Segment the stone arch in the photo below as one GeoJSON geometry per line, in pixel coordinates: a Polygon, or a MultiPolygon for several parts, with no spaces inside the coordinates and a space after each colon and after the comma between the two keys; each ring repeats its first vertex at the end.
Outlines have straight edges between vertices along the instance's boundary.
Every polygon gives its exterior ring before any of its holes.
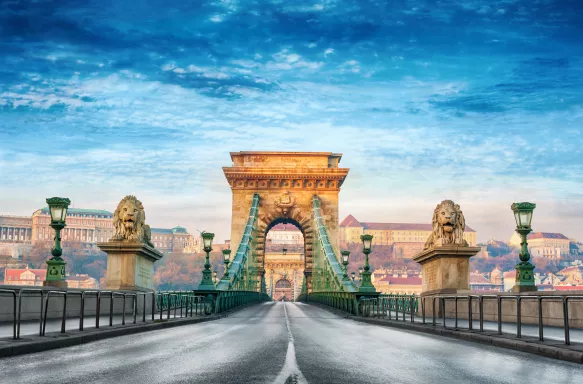
{"type": "Polygon", "coordinates": [[[313,196],[317,195],[320,201],[323,221],[332,244],[338,244],[340,240],[338,213],[338,196],[343,182],[348,173],[349,168],[340,168],[338,164],[342,155],[330,152],[231,152],[232,166],[222,168],[232,190],[232,217],[230,242],[234,250],[239,245],[248,222],[250,209],[255,195],[259,195],[259,202],[252,249],[258,281],[265,276],[265,252],[266,234],[275,225],[281,223],[289,223],[297,226],[304,236],[304,248],[305,252],[304,269],[306,288],[311,292],[311,275],[314,262],[314,253],[313,249],[316,235],[313,226],[313,196]]]}

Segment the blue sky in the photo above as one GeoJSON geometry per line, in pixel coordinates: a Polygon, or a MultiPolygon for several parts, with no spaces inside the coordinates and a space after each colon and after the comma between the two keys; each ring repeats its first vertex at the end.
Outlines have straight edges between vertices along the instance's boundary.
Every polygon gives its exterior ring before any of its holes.
{"type": "Polygon", "coordinates": [[[52,195],[70,197],[76,207],[113,210],[124,194],[135,194],[144,202],[149,224],[156,227],[186,226],[192,233],[199,229],[217,232],[218,239],[229,238],[231,194],[220,167],[230,165],[229,150],[328,151],[343,153],[341,165],[352,169],[341,191],[340,216],[351,213],[361,221],[392,222],[429,222],[435,204],[448,197],[461,205],[469,225],[478,231],[478,239],[509,239],[514,225],[510,203],[524,200],[538,203],[533,222],[534,230],[563,233],[583,240],[583,165],[581,132],[583,125],[583,4],[579,1],[504,0],[300,1],[97,1],[0,1],[0,213],[28,215],[52,195]]]}

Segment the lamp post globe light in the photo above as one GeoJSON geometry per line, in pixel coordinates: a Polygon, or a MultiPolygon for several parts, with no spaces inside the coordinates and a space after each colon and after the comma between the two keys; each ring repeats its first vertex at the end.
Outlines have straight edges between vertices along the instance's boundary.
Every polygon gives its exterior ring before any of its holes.
{"type": "Polygon", "coordinates": [[[355,281],[355,277],[356,273],[354,272],[351,273],[352,281],[354,282],[355,281]]]}
{"type": "Polygon", "coordinates": [[[373,236],[369,234],[364,234],[360,236],[363,243],[363,252],[365,255],[365,262],[363,270],[361,274],[361,280],[359,288],[359,292],[376,292],[375,288],[371,281],[371,275],[368,255],[371,253],[371,248],[373,236]]]}
{"type": "Polygon", "coordinates": [[[66,226],[65,219],[66,221],[67,209],[71,202],[68,198],[53,197],[45,199],[50,209],[51,221],[50,225],[55,231],[54,244],[51,253],[53,257],[46,261],[47,265],[47,272],[46,279],[43,283],[44,286],[53,286],[61,288],[67,288],[65,267],[66,263],[61,257],[62,253],[61,242],[60,244],[61,238],[60,234],[62,229],[66,226]]]}
{"type": "Polygon", "coordinates": [[[287,248],[282,248],[282,255],[285,256],[287,255],[287,248]]]}
{"type": "Polygon", "coordinates": [[[347,269],[350,252],[348,250],[344,250],[340,252],[342,257],[343,270],[344,274],[343,275],[343,280],[345,281],[349,281],[349,278],[347,273],[347,269]]]}
{"type": "Polygon", "coordinates": [[[516,224],[516,231],[521,237],[521,248],[519,256],[521,262],[515,266],[516,272],[515,285],[513,288],[513,292],[518,292],[537,291],[534,278],[534,272],[535,266],[529,262],[530,258],[527,241],[527,235],[532,231],[531,224],[533,212],[536,207],[536,204],[527,202],[522,202],[518,203],[514,203],[510,206],[514,213],[516,224]]]}
{"type": "Polygon", "coordinates": [[[205,261],[202,280],[198,288],[200,290],[214,290],[215,287],[213,282],[210,262],[210,253],[212,250],[212,241],[214,237],[213,233],[206,232],[202,232],[201,235],[203,242],[203,249],[206,253],[205,261]]]}
{"type": "Polygon", "coordinates": [[[224,278],[228,278],[229,277],[228,266],[230,262],[230,258],[231,250],[229,249],[225,249],[221,252],[223,253],[225,268],[225,272],[223,276],[224,278]]]}

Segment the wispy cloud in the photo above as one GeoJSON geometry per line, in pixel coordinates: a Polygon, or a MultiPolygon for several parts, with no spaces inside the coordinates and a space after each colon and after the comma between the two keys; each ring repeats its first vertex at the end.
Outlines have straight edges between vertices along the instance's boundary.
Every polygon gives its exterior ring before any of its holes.
{"type": "Polygon", "coordinates": [[[583,32],[575,4],[556,1],[499,0],[441,1],[438,8],[417,0],[404,0],[394,3],[347,0],[244,2],[232,0],[210,0],[206,2],[116,4],[116,9],[90,1],[84,5],[37,1],[23,8],[18,2],[6,2],[0,10],[0,154],[0,167],[3,183],[1,213],[29,214],[52,195],[69,196],[77,206],[111,209],[124,194],[137,193],[148,209],[148,220],[156,227],[183,225],[191,230],[212,225],[220,238],[229,237],[231,195],[220,166],[229,165],[228,151],[247,150],[331,151],[343,153],[342,165],[352,169],[341,192],[340,215],[351,213],[366,221],[427,221],[436,203],[448,197],[457,200],[480,238],[507,238],[513,230],[509,204],[516,200],[535,200],[537,228],[583,238],[578,206],[583,206],[582,183],[583,49],[578,38],[583,32]]]}

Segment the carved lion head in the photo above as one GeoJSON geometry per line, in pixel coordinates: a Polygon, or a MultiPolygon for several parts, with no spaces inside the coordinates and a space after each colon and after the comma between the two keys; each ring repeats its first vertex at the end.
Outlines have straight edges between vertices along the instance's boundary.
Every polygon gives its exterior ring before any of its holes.
{"type": "Polygon", "coordinates": [[[459,205],[450,200],[445,200],[438,204],[435,208],[432,221],[432,233],[425,246],[426,249],[432,246],[450,244],[454,244],[467,246],[467,242],[464,240],[463,235],[465,228],[465,219],[459,205]]]}
{"type": "Polygon", "coordinates": [[[118,205],[114,213],[113,223],[116,230],[114,235],[115,239],[141,240],[141,229],[144,225],[145,221],[145,215],[142,203],[134,196],[130,195],[123,198],[118,205]]]}

